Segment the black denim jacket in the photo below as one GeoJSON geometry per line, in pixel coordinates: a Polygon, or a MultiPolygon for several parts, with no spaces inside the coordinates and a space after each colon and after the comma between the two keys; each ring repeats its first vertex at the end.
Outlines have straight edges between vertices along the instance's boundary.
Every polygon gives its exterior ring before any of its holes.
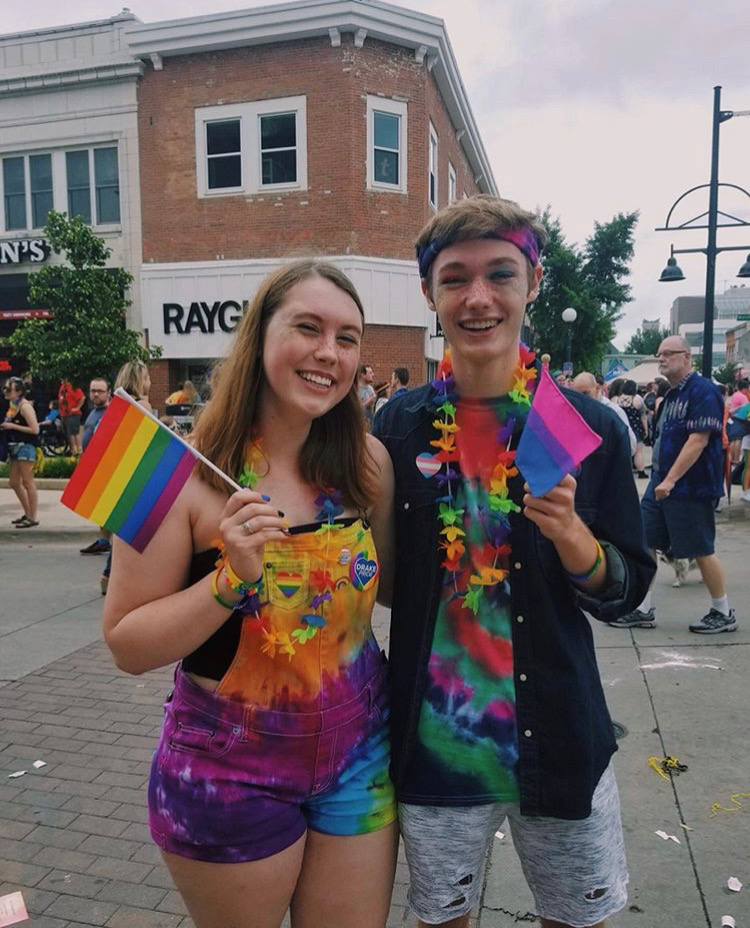
{"type": "MultiPolygon", "coordinates": [[[[569,581],[554,547],[522,513],[511,514],[511,606],[519,759],[519,782],[522,814],[574,819],[588,817],[595,787],[616,748],[595,657],[592,630],[583,610],[605,622],[634,609],[642,601],[656,569],[643,537],[639,503],[632,475],[629,442],[624,424],[608,408],[572,390],[562,391],[604,441],[582,465],[577,475],[576,510],[606,550],[608,567],[606,589],[597,597],[586,596],[569,581]]],[[[468,805],[472,801],[430,797],[412,756],[443,581],[436,500],[442,491],[435,479],[425,479],[415,465],[416,455],[432,450],[429,443],[435,436],[432,386],[426,385],[387,403],[376,416],[373,433],[385,444],[393,460],[396,478],[395,521],[396,564],[389,651],[392,716],[392,775],[400,800],[417,804],[468,805]]],[[[520,505],[524,481],[520,475],[509,482],[510,496],[520,505]]],[[[511,447],[516,447],[521,432],[513,436],[511,447]]]]}

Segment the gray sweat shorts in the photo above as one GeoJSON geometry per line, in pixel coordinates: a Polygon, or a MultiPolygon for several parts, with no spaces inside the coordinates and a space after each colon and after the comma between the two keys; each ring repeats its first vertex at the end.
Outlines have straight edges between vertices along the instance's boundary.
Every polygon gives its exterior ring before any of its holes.
{"type": "Polygon", "coordinates": [[[602,776],[593,795],[591,816],[583,820],[521,816],[518,802],[464,807],[442,807],[401,804],[399,810],[400,824],[410,871],[409,906],[424,923],[438,925],[470,912],[478,904],[483,882],[484,862],[490,842],[507,817],[527,883],[534,897],[538,916],[578,928],[596,925],[626,905],[628,876],[620,815],[619,793],[611,764],[602,776]]]}

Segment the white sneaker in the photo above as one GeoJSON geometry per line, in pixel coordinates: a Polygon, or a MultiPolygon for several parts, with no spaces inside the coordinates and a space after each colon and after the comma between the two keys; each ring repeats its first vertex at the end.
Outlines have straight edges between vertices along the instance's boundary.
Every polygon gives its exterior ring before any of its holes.
{"type": "Polygon", "coordinates": [[[741,497],[740,497],[743,502],[750,502],[750,489],[749,489],[742,492],[741,497]]]}

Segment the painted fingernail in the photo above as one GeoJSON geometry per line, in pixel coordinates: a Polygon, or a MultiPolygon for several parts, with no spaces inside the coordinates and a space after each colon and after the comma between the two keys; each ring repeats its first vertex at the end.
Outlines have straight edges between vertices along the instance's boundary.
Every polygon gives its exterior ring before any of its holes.
{"type": "Polygon", "coordinates": [[[287,520],[285,520],[283,524],[286,529],[288,529],[291,527],[291,523],[287,520]]]}
{"type": "Polygon", "coordinates": [[[262,500],[269,502],[270,500],[270,496],[266,495],[261,495],[262,500]]]}

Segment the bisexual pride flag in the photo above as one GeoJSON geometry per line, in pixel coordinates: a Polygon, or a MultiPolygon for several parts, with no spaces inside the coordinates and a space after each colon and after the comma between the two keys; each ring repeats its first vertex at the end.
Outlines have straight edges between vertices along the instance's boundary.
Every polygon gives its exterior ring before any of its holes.
{"type": "Polygon", "coordinates": [[[601,444],[602,438],[591,429],[580,414],[566,399],[544,365],[540,380],[535,390],[532,405],[516,453],[515,462],[529,486],[532,495],[539,498],[555,486],[601,444]]]}
{"type": "Polygon", "coordinates": [[[197,460],[197,453],[119,388],[79,461],[62,497],[62,503],[81,516],[111,531],[140,552],[144,550],[168,512],[190,475],[197,460]]]}

